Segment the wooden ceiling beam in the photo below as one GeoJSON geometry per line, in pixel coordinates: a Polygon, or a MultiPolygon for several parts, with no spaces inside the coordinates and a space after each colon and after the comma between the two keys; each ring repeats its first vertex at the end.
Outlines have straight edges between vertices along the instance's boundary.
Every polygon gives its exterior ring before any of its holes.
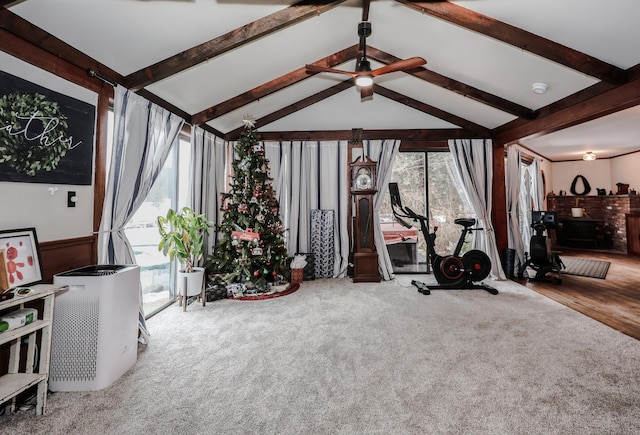
{"type": "Polygon", "coordinates": [[[297,3],[279,11],[235,29],[225,34],[184,51],[126,76],[125,83],[128,88],[136,91],[151,84],[169,77],[208,60],[221,55],[231,50],[244,45],[282,29],[323,13],[342,3],[346,0],[303,0],[297,3]]]}
{"type": "Polygon", "coordinates": [[[374,84],[373,86],[374,94],[378,94],[414,109],[435,117],[463,128],[463,129],[480,134],[490,134],[490,130],[482,126],[437,108],[416,100],[387,88],[374,84]]]}
{"type": "MultiPolygon", "coordinates": [[[[462,129],[404,129],[402,130],[362,130],[362,140],[373,140],[398,139],[402,141],[401,146],[403,150],[421,151],[427,148],[439,148],[450,139],[475,138],[490,138],[462,129]]],[[[264,141],[286,141],[290,140],[309,141],[330,141],[343,140],[348,141],[352,139],[353,134],[353,130],[333,130],[331,131],[260,131],[260,138],[264,141]]],[[[226,139],[228,140],[236,140],[239,135],[236,137],[226,139]]]]}
{"type": "MultiPolygon", "coordinates": [[[[285,88],[315,75],[316,73],[311,74],[306,72],[306,68],[302,67],[289,73],[263,84],[251,90],[236,96],[193,115],[192,122],[195,125],[199,125],[233,111],[285,88]]],[[[314,62],[313,64],[331,67],[352,59],[356,57],[358,53],[358,45],[353,46],[314,62]]]]}
{"type": "Polygon", "coordinates": [[[599,118],[640,104],[640,79],[636,79],[624,85],[616,87],[584,101],[580,100],[574,105],[564,107],[559,110],[548,113],[544,116],[540,116],[535,120],[524,123],[510,124],[498,128],[494,130],[497,142],[506,145],[525,139],[537,137],[599,118]]]}
{"type": "MultiPolygon", "coordinates": [[[[353,86],[353,79],[348,79],[309,97],[302,99],[290,105],[256,120],[256,128],[266,125],[314,104],[353,86]]],[[[225,135],[225,140],[233,140],[239,137],[244,127],[239,127],[225,135]]]]}
{"type": "Polygon", "coordinates": [[[414,10],[457,25],[464,28],[484,35],[535,54],[562,65],[612,84],[624,84],[627,79],[625,70],[585,54],[532,33],[447,1],[439,2],[417,2],[409,0],[395,0],[407,7],[414,10]]]}
{"type": "MultiPolygon", "coordinates": [[[[418,67],[410,70],[405,70],[405,72],[435,85],[456,93],[497,109],[525,119],[534,119],[536,115],[535,111],[508,100],[478,89],[449,77],[445,76],[422,67],[418,67]]],[[[401,59],[373,47],[367,45],[367,52],[368,58],[373,59],[382,63],[389,64],[399,61],[401,59]]]]}
{"type": "MultiPolygon", "coordinates": [[[[92,69],[109,80],[115,83],[123,83],[123,77],[119,74],[82,52],[76,49],[40,28],[25,20],[2,6],[0,9],[0,29],[3,29],[10,33],[59,58],[85,71],[92,69]]],[[[55,69],[51,72],[56,73],[55,69]]],[[[23,57],[19,55],[15,57],[23,57]]]]}

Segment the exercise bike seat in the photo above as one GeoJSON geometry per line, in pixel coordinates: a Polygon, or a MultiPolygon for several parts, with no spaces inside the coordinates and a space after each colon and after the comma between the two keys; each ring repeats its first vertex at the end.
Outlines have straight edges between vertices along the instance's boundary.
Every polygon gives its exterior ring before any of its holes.
{"type": "Polygon", "coordinates": [[[463,226],[465,229],[475,225],[476,223],[476,219],[474,218],[458,218],[454,220],[454,223],[463,226]]]}

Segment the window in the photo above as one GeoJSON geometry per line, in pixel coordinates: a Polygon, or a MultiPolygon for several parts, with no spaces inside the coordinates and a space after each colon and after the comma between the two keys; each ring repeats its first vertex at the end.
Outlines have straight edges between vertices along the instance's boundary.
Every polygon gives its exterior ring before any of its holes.
{"type": "Polygon", "coordinates": [[[177,148],[173,148],[162,170],[144,202],[126,226],[126,234],[132,246],[137,262],[140,267],[143,298],[143,304],[145,315],[149,317],[164,308],[175,300],[175,282],[178,263],[173,263],[158,250],[158,245],[160,238],[157,226],[157,216],[166,214],[169,208],[178,209],[186,205],[188,190],[188,178],[183,175],[188,173],[190,155],[190,143],[188,138],[181,137],[177,148]]]}
{"type": "MultiPolygon", "coordinates": [[[[178,263],[173,264],[157,249],[160,238],[156,220],[158,215],[165,215],[169,208],[177,209],[186,205],[189,185],[187,176],[190,158],[190,142],[188,137],[181,136],[178,145],[172,149],[163,168],[143,203],[125,227],[125,233],[131,244],[137,263],[140,268],[144,312],[146,317],[150,317],[173,302],[175,298],[174,290],[178,263]]],[[[109,133],[113,128],[113,114],[110,110],[109,117],[109,133]]],[[[108,136],[108,144],[112,144],[112,137],[108,136]]]]}
{"type": "MultiPolygon", "coordinates": [[[[392,171],[391,182],[397,182],[403,204],[418,214],[429,217],[429,233],[437,225],[436,251],[442,255],[452,253],[460,234],[460,227],[453,222],[458,217],[475,217],[460,187],[456,185],[452,172],[452,158],[449,152],[401,152],[396,157],[392,171]]],[[[418,222],[409,221],[414,224],[414,229],[406,229],[394,221],[388,194],[380,212],[381,224],[395,273],[423,273],[428,272],[426,243],[418,222]],[[394,238],[394,234],[403,234],[398,238],[394,238]]]]}

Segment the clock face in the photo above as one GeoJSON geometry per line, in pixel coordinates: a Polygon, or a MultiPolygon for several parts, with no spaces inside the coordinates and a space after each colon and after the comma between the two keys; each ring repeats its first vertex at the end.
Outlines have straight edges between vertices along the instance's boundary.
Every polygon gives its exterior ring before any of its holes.
{"type": "Polygon", "coordinates": [[[355,183],[355,188],[361,190],[371,189],[373,185],[370,170],[367,168],[360,168],[356,174],[355,183]]]}

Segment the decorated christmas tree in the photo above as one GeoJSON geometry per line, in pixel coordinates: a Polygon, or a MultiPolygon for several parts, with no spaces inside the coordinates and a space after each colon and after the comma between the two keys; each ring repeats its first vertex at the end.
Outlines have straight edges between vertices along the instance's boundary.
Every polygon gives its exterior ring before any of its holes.
{"type": "Polygon", "coordinates": [[[222,194],[223,221],[218,227],[219,239],[206,265],[211,272],[225,275],[226,283],[252,283],[260,291],[266,291],[269,283],[286,278],[288,254],[285,247],[284,230],[279,214],[279,204],[272,187],[272,180],[269,175],[269,163],[265,156],[263,145],[259,141],[259,136],[254,129],[255,125],[254,121],[247,117],[244,121],[245,128],[235,147],[236,156],[232,164],[233,176],[228,193],[222,194]]]}

